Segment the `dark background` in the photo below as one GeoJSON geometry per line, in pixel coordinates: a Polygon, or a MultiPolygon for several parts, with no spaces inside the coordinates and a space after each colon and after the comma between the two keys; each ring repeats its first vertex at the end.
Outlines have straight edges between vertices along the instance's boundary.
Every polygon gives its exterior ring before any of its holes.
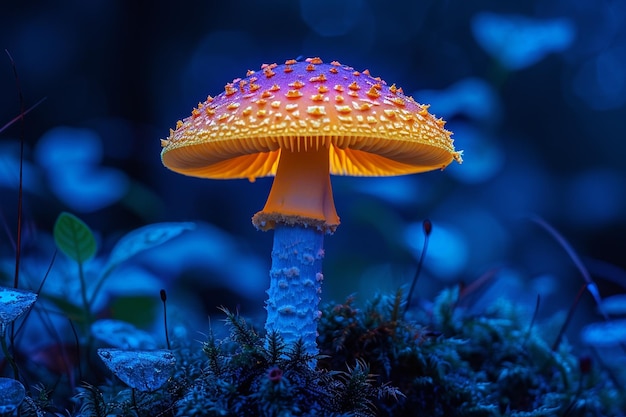
{"type": "Polygon", "coordinates": [[[109,293],[137,292],[156,293],[162,285],[201,323],[220,303],[262,315],[272,234],[255,231],[249,218],[262,207],[272,181],[216,181],[188,178],[168,171],[161,165],[159,140],[200,101],[223,90],[224,84],[263,64],[316,55],[329,62],[335,59],[402,87],[419,102],[432,103],[431,112],[446,119],[458,149],[464,149],[465,164],[417,176],[375,179],[333,178],[335,200],[342,224],[335,235],[326,238],[325,301],[340,300],[354,292],[364,299],[377,291],[391,291],[410,282],[422,243],[421,220],[429,217],[435,225],[418,293],[428,299],[442,287],[460,281],[468,283],[496,267],[498,278],[484,299],[506,294],[532,306],[537,292],[544,296],[544,313],[569,305],[582,280],[563,249],[528,216],[539,215],[562,233],[580,255],[605,294],[623,291],[625,281],[626,183],[624,156],[626,145],[626,3],[622,1],[374,1],[264,1],[145,2],[103,1],[5,2],[0,7],[0,46],[10,52],[19,74],[19,91],[8,54],[0,54],[0,126],[20,114],[19,92],[27,108],[45,97],[24,119],[0,132],[0,209],[5,230],[0,245],[5,278],[11,277],[16,218],[19,139],[25,143],[24,192],[25,281],[34,286],[51,257],[50,232],[60,211],[74,212],[98,233],[101,258],[125,232],[155,222],[195,221],[200,230],[142,256],[109,293]],[[484,44],[501,42],[499,54],[484,44]]]}

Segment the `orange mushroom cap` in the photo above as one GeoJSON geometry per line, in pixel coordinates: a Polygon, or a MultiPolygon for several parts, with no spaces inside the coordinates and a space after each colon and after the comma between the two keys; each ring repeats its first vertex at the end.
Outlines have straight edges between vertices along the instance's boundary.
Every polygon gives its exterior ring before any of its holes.
{"type": "Polygon", "coordinates": [[[265,209],[253,216],[253,224],[266,231],[278,223],[312,225],[332,232],[339,223],[332,198],[329,174],[357,176],[387,176],[409,174],[444,168],[454,160],[462,162],[461,153],[455,150],[450,132],[444,128],[445,121],[436,118],[428,112],[428,106],[419,104],[394,85],[388,86],[382,79],[372,77],[367,70],[360,72],[334,61],[328,65],[317,58],[310,58],[302,62],[288,60],[284,65],[264,64],[258,72],[248,71],[246,78],[236,79],[226,85],[222,93],[199,104],[186,119],[179,121],[167,140],[162,140],[162,163],[170,169],[186,175],[216,179],[247,178],[252,181],[259,177],[276,175],[265,209]]]}

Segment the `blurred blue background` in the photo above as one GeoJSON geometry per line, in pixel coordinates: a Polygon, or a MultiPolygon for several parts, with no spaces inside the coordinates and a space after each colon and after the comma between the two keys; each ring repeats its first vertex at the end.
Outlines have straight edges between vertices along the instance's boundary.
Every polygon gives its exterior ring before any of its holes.
{"type": "MultiPolygon", "coordinates": [[[[339,301],[352,292],[363,298],[410,283],[423,242],[421,221],[428,217],[434,224],[428,255],[417,291],[420,297],[431,298],[441,287],[462,281],[468,283],[497,267],[496,295],[509,295],[533,305],[536,294],[542,293],[544,314],[569,305],[582,281],[563,249],[527,216],[540,215],[561,232],[584,259],[604,295],[622,291],[625,284],[626,180],[626,1],[539,0],[533,1],[413,1],[345,0],[161,2],[65,1],[4,2],[0,9],[0,44],[14,59],[26,108],[46,96],[46,100],[19,122],[0,133],[0,210],[4,230],[0,243],[4,281],[10,282],[15,230],[20,136],[25,140],[24,181],[24,282],[35,288],[49,264],[52,250],[50,234],[57,215],[64,210],[76,214],[98,233],[102,257],[128,231],[153,222],[195,221],[199,227],[138,258],[109,283],[109,298],[125,292],[155,294],[166,287],[186,320],[197,320],[200,328],[221,303],[261,317],[273,234],[255,231],[249,218],[263,206],[272,179],[217,181],[188,178],[169,171],[160,164],[160,139],[200,101],[223,90],[224,84],[261,64],[317,55],[327,62],[337,60],[402,87],[419,102],[432,104],[431,112],[446,119],[466,162],[452,165],[444,171],[397,178],[333,178],[334,197],[343,224],[326,241],[324,301],[339,301]]],[[[19,114],[18,93],[9,56],[0,53],[0,126],[19,114]]],[[[585,308],[594,312],[593,303],[587,299],[585,308]]]]}

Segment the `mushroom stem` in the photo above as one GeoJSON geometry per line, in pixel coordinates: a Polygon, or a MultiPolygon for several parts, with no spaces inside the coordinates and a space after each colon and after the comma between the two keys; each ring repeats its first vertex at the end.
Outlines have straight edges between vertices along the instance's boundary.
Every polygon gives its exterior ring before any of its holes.
{"type": "MultiPolygon", "coordinates": [[[[312,355],[317,355],[318,351],[316,340],[317,336],[317,323],[321,313],[318,309],[323,278],[322,269],[324,232],[314,228],[279,224],[274,231],[274,244],[272,252],[272,266],[270,272],[270,287],[267,292],[269,297],[266,303],[267,319],[265,327],[268,334],[274,331],[278,332],[287,344],[292,344],[302,338],[305,352],[312,355]]],[[[310,365],[315,366],[315,361],[310,365]]]]}
{"type": "MultiPolygon", "coordinates": [[[[283,147],[271,190],[264,208],[253,217],[252,222],[258,229],[265,230],[274,229],[274,244],[272,252],[272,266],[270,272],[270,285],[266,307],[268,316],[265,326],[267,333],[277,332],[287,344],[292,344],[301,339],[306,353],[314,356],[318,354],[317,342],[317,323],[321,313],[318,309],[323,278],[322,267],[324,234],[333,232],[340,223],[333,201],[329,170],[329,148],[318,143],[316,145],[283,147]]],[[[317,363],[314,359],[310,365],[314,367],[317,363]]]]}
{"type": "Polygon", "coordinates": [[[253,217],[252,222],[258,229],[267,230],[275,228],[277,224],[298,225],[316,228],[332,234],[339,224],[339,218],[336,212],[332,194],[329,170],[329,149],[324,146],[318,146],[317,149],[306,149],[298,150],[282,148],[274,181],[264,208],[253,217]]]}

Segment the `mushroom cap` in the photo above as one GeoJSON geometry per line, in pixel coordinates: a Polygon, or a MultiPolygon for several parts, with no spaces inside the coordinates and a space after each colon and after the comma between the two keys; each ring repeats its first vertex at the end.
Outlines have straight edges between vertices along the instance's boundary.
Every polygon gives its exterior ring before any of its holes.
{"type": "Polygon", "coordinates": [[[97,352],[99,356],[105,364],[116,376],[130,387],[138,390],[142,392],[149,392],[157,390],[164,384],[173,372],[176,361],[174,354],[168,350],[138,350],[128,351],[120,349],[110,348],[100,348],[97,352]]]}
{"type": "Polygon", "coordinates": [[[37,299],[37,294],[26,290],[4,287],[0,287],[0,327],[10,324],[30,309],[37,299]]]}
{"type": "Polygon", "coordinates": [[[25,389],[22,383],[14,379],[8,378],[0,377],[0,412],[3,415],[13,415],[13,411],[18,408],[25,398],[25,389]]]}
{"type": "Polygon", "coordinates": [[[226,85],[224,91],[214,98],[210,96],[172,129],[167,140],[162,140],[162,163],[170,169],[186,175],[216,179],[247,178],[252,181],[258,177],[275,175],[281,150],[302,151],[324,147],[329,149],[330,173],[336,175],[365,176],[385,176],[409,174],[444,168],[454,160],[461,162],[461,153],[455,150],[450,132],[444,128],[445,122],[429,113],[427,105],[421,105],[394,85],[389,86],[379,77],[372,77],[367,70],[360,72],[337,62],[324,63],[318,58],[310,58],[304,61],[287,60],[283,65],[264,64],[259,72],[248,71],[246,78],[236,79],[226,85]]]}

